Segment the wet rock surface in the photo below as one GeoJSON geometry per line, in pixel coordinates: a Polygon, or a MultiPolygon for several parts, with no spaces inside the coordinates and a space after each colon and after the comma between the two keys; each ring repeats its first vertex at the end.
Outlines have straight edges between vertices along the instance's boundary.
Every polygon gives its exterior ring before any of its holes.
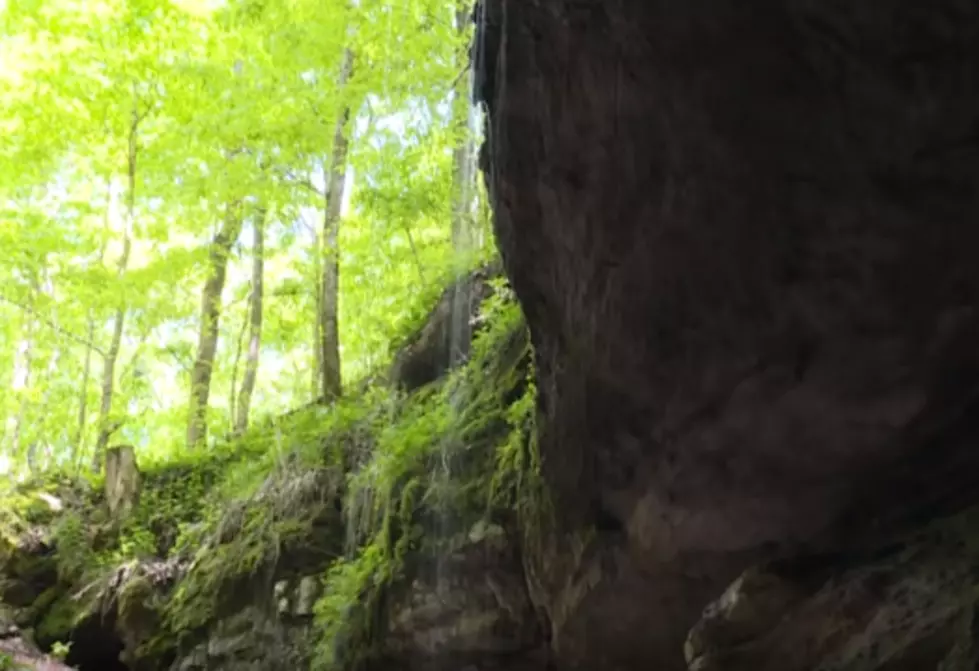
{"type": "MultiPolygon", "coordinates": [[[[478,13],[478,96],[490,111],[489,139],[482,152],[507,274],[526,311],[539,370],[542,468],[562,517],[561,528],[535,551],[535,599],[549,617],[558,660],[568,669],[684,669],[683,642],[703,609],[748,567],[773,558],[867,547],[973,503],[978,493],[976,391],[979,387],[979,266],[973,261],[979,245],[979,143],[975,132],[979,121],[979,6],[957,0],[873,4],[772,0],[746,4],[725,0],[691,3],[486,0],[478,13]]],[[[790,657],[778,669],[810,668],[807,660],[790,657]]]]}
{"type": "Polygon", "coordinates": [[[411,335],[399,350],[388,374],[388,379],[392,385],[408,391],[412,391],[438,380],[451,368],[466,360],[469,355],[474,322],[478,317],[479,306],[493,293],[491,282],[502,277],[502,270],[497,263],[479,268],[459,278],[443,291],[435,306],[426,317],[421,328],[411,335]]]}
{"type": "Polygon", "coordinates": [[[311,613],[288,610],[284,612],[255,605],[246,607],[237,613],[221,619],[210,629],[207,640],[181,655],[170,667],[171,671],[264,671],[277,668],[290,669],[308,667],[311,642],[308,629],[311,613]]]}
{"type": "Polygon", "coordinates": [[[495,524],[479,523],[473,527],[464,542],[449,555],[424,567],[396,602],[392,612],[385,648],[386,657],[419,669],[440,668],[450,660],[460,669],[507,668],[506,662],[526,664],[543,658],[543,642],[538,619],[529,598],[517,548],[503,528],[495,524]]]}
{"type": "Polygon", "coordinates": [[[37,646],[29,633],[22,630],[14,623],[14,613],[8,608],[0,604],[0,668],[7,668],[14,669],[21,668],[25,671],[70,671],[71,667],[67,666],[53,657],[44,654],[37,646]]]}
{"type": "Polygon", "coordinates": [[[974,636],[979,545],[974,541],[977,512],[947,520],[868,557],[808,557],[750,569],[731,585],[721,598],[710,605],[689,635],[685,650],[692,671],[764,671],[768,669],[821,669],[825,670],[870,669],[973,669],[978,660],[974,636]]]}

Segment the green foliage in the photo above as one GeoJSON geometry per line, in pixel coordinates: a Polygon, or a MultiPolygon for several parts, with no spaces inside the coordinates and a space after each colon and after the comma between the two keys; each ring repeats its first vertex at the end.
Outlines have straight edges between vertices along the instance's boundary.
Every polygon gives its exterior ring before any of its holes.
{"type": "MultiPolygon", "coordinates": [[[[480,312],[470,361],[443,380],[408,396],[377,385],[329,406],[312,405],[255,427],[215,449],[146,467],[139,502],[122,522],[106,518],[99,503],[80,496],[56,518],[53,529],[60,586],[50,592],[50,605],[41,607],[39,631],[47,640],[63,639],[80,620],[113,610],[129,631],[142,632],[135,656],[152,659],[177,645],[192,645],[213,622],[269,590],[284,572],[322,572],[325,591],[315,607],[315,669],[352,669],[371,660],[384,633],[388,605],[421,563],[449,550],[476,525],[501,510],[515,510],[532,523],[543,501],[534,436],[535,388],[529,377],[530,347],[520,311],[505,283],[500,282],[480,312]],[[290,566],[297,556],[305,557],[301,566],[290,566]],[[335,503],[342,498],[342,519],[335,503]],[[443,526],[446,535],[431,532],[443,526]]],[[[23,503],[17,511],[24,519],[51,520],[44,508],[23,503]]],[[[37,501],[23,487],[18,494],[24,502],[37,501]]]]}
{"type": "Polygon", "coordinates": [[[37,636],[43,640],[55,640],[68,638],[73,628],[87,615],[86,609],[78,604],[70,593],[62,592],[45,612],[37,626],[37,636]]]}
{"type": "Polygon", "coordinates": [[[527,380],[529,347],[519,308],[502,282],[482,308],[481,329],[476,333],[470,362],[437,387],[423,390],[399,402],[376,430],[372,453],[349,475],[345,509],[347,529],[352,541],[347,557],[332,564],[324,576],[324,596],[316,603],[317,645],[313,668],[328,671],[362,667],[373,655],[383,630],[385,602],[390,592],[404,580],[411,555],[442,553],[456,538],[424,537],[424,517],[441,517],[445,526],[465,529],[495,507],[522,507],[540,492],[533,422],[536,400],[535,387],[527,380]],[[515,403],[511,398],[514,391],[523,387],[515,403]],[[449,479],[442,477],[443,467],[451,470],[449,479]]]}
{"type": "Polygon", "coordinates": [[[54,538],[58,552],[56,556],[59,579],[64,583],[68,584],[81,579],[92,565],[95,559],[89,529],[86,522],[77,511],[69,511],[60,518],[55,528],[54,538]]]}
{"type": "Polygon", "coordinates": [[[29,667],[22,664],[18,664],[13,656],[4,652],[0,652],[0,671],[29,671],[29,667]]]}
{"type": "Polygon", "coordinates": [[[259,207],[266,212],[265,290],[258,384],[252,398],[252,417],[270,418],[311,400],[316,296],[323,262],[324,170],[330,163],[338,114],[350,109],[347,199],[339,232],[339,334],[344,382],[351,390],[389,363],[392,344],[423,315],[449,275],[493,254],[491,245],[455,251],[449,238],[458,190],[473,194],[472,211],[479,211],[474,185],[457,184],[451,150],[473,138],[460,135],[457,83],[467,63],[468,30],[453,26],[448,5],[438,0],[350,3],[345,0],[192,2],[104,0],[97,2],[8,3],[0,19],[0,250],[0,373],[14,382],[0,398],[0,474],[59,469],[78,475],[89,463],[100,421],[118,427],[111,440],[135,444],[141,464],[183,460],[190,372],[199,335],[201,291],[208,269],[208,245],[228,203],[242,203],[247,219],[230,258],[210,390],[209,435],[219,438],[231,425],[242,379],[250,283],[250,227],[259,207]],[[125,317],[110,411],[100,417],[102,370],[112,336],[114,314],[121,308],[125,317]],[[354,78],[341,86],[336,77],[346,49],[355,53],[354,78]],[[126,235],[131,245],[127,268],[119,270],[126,235]]]}
{"type": "Polygon", "coordinates": [[[59,641],[57,641],[52,645],[50,654],[55,658],[62,661],[66,659],[70,651],[72,644],[70,641],[66,643],[59,641]]]}
{"type": "Polygon", "coordinates": [[[513,295],[501,282],[482,312],[470,363],[440,383],[407,397],[375,383],[451,281],[495,254],[490,244],[453,249],[452,226],[474,224],[473,239],[487,238],[486,194],[459,179],[472,171],[453,163],[471,137],[464,82],[470,26],[453,25],[454,8],[441,0],[366,1],[320,0],[271,1],[103,0],[96,2],[7,3],[0,11],[0,324],[0,375],[12,381],[0,397],[0,476],[16,485],[0,492],[0,549],[5,557],[23,551],[21,540],[41,529],[53,539],[58,582],[34,606],[45,639],[62,639],[83,617],[110,611],[141,637],[137,657],[193,641],[209,625],[284,572],[321,572],[327,588],[316,608],[319,668],[365,662],[382,632],[386,599],[413,570],[413,561],[455,540],[422,533],[438,517],[456,531],[502,507],[526,508],[538,492],[533,420],[534,388],[528,376],[529,345],[513,295]],[[324,260],[325,191],[337,124],[348,110],[347,195],[338,232],[339,338],[345,397],[322,406],[313,383],[319,345],[314,336],[324,260]],[[187,397],[201,333],[202,292],[210,271],[209,246],[226,211],[241,209],[243,233],[230,249],[209,390],[207,449],[186,451],[187,397]],[[100,498],[103,482],[90,468],[99,427],[113,429],[109,442],[135,445],[142,477],[140,499],[124,519],[110,519],[100,498]],[[248,430],[238,433],[244,361],[249,357],[252,229],[259,215],[265,222],[262,328],[248,430]],[[44,502],[51,482],[72,493],[57,512],[44,502]],[[354,53],[353,76],[341,83],[337,75],[346,51],[354,53]],[[109,355],[118,314],[124,317],[118,355],[109,355]],[[112,389],[111,407],[102,413],[103,382],[112,389]]]}

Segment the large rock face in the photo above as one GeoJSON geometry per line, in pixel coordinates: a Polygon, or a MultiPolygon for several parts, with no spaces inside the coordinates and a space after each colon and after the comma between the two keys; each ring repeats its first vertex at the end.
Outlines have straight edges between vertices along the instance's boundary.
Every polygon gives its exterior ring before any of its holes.
{"type": "Polygon", "coordinates": [[[477,41],[478,93],[491,114],[485,158],[505,267],[529,320],[540,373],[543,470],[562,514],[561,528],[527,563],[537,566],[536,597],[552,622],[553,644],[565,666],[589,669],[684,669],[683,640],[704,606],[750,563],[806,549],[824,551],[872,539],[970,503],[976,479],[979,372],[979,222],[979,5],[959,0],[865,3],[794,0],[669,2],[665,0],[484,0],[477,41]]]}

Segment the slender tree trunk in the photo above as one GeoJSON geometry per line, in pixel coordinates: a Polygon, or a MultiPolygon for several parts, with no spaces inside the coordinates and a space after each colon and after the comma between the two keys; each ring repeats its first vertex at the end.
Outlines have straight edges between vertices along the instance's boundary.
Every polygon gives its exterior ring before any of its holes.
{"type": "Polygon", "coordinates": [[[30,303],[31,311],[24,314],[27,321],[25,332],[18,346],[18,354],[19,362],[15,366],[13,388],[18,392],[20,397],[16,416],[14,420],[11,444],[11,454],[16,458],[20,458],[21,445],[23,434],[23,426],[25,421],[28,402],[29,388],[32,380],[34,347],[34,342],[36,327],[36,320],[32,313],[36,294],[32,289],[30,303]]]}
{"type": "MultiPolygon", "coordinates": [[[[470,124],[470,81],[468,76],[460,76],[453,97],[453,113],[454,129],[458,137],[453,153],[454,180],[453,199],[453,208],[451,224],[451,238],[453,249],[457,253],[470,251],[473,244],[471,226],[471,209],[474,196],[475,176],[474,165],[475,143],[470,124]]],[[[455,28],[461,35],[468,29],[470,14],[468,2],[466,7],[457,9],[455,17],[455,28]]]]}
{"type": "MultiPolygon", "coordinates": [[[[338,239],[341,210],[345,187],[347,153],[348,149],[347,127],[350,114],[350,106],[343,106],[338,117],[330,165],[323,226],[323,246],[324,252],[321,287],[320,326],[321,369],[320,374],[321,392],[325,401],[336,399],[341,395],[342,384],[340,370],[338,319],[339,287],[339,256],[338,239]]],[[[349,48],[344,55],[338,86],[340,90],[344,89],[352,73],[353,53],[349,48]]]]}
{"type": "MultiPolygon", "coordinates": [[[[454,183],[452,204],[451,239],[453,250],[460,259],[466,259],[473,250],[473,215],[472,210],[475,184],[474,161],[475,146],[470,121],[471,104],[470,99],[470,79],[466,76],[460,76],[453,97],[453,112],[454,130],[457,135],[456,144],[453,150],[454,183]]],[[[459,276],[452,293],[450,329],[448,345],[448,366],[453,367],[462,363],[467,355],[472,336],[470,322],[473,296],[467,284],[459,276]]],[[[461,37],[469,24],[469,13],[459,4],[455,17],[455,27],[461,37]]]]}
{"type": "MultiPolygon", "coordinates": [[[[51,427],[44,425],[45,431],[32,442],[28,450],[28,466],[33,473],[37,468],[37,451],[39,447],[44,448],[44,456],[50,459],[50,441],[46,434],[51,427]],[[44,438],[43,443],[39,445],[38,438],[44,438]]],[[[48,379],[53,378],[57,371],[62,352],[61,344],[59,343],[54,346],[44,373],[48,379]]],[[[51,397],[52,385],[46,385],[37,417],[47,418],[51,397]]],[[[54,288],[49,275],[45,270],[45,282],[42,290],[49,296],[54,297],[54,288]]],[[[52,323],[58,328],[57,311],[52,308],[52,323]]],[[[64,437],[63,427],[60,427],[62,431],[64,437]]]]}
{"type": "Polygon", "coordinates": [[[196,448],[206,441],[206,419],[213,367],[217,348],[222,294],[226,279],[227,265],[231,250],[240,233],[242,222],[239,202],[228,206],[222,226],[212,242],[210,252],[210,272],[202,294],[200,331],[197,355],[191,377],[190,407],[188,423],[187,442],[189,448],[196,448]]]}
{"type": "Polygon", "coordinates": [[[312,321],[313,337],[313,368],[311,372],[311,400],[315,402],[321,395],[322,356],[323,350],[321,336],[321,327],[323,308],[322,294],[323,258],[322,241],[318,231],[314,226],[313,233],[314,265],[314,272],[317,279],[315,283],[315,317],[312,321]]]}
{"type": "Polygon", "coordinates": [[[251,300],[251,290],[250,288],[246,308],[246,315],[242,320],[241,328],[239,329],[235,344],[235,353],[231,371],[231,378],[229,396],[229,404],[231,423],[231,429],[233,433],[237,422],[237,413],[238,373],[244,347],[245,336],[248,329],[249,321],[247,314],[250,308],[251,300]]]}
{"type": "MultiPolygon", "coordinates": [[[[73,449],[72,462],[75,468],[79,470],[85,445],[85,433],[88,411],[88,389],[91,378],[92,356],[95,351],[95,341],[96,321],[93,312],[89,309],[87,317],[87,343],[85,347],[85,355],[79,393],[79,406],[76,430],[72,442],[73,449]]],[[[100,246],[97,263],[100,268],[104,260],[110,225],[110,214],[112,199],[112,183],[110,178],[107,182],[107,190],[106,207],[104,219],[104,237],[100,246]]]]}
{"type": "MultiPolygon", "coordinates": [[[[125,298],[121,296],[113,321],[113,329],[110,344],[103,361],[99,415],[99,427],[95,451],[93,458],[93,468],[96,472],[100,469],[103,456],[112,434],[118,426],[111,421],[112,404],[115,385],[115,366],[121,347],[127,310],[125,298]]],[[[123,237],[123,248],[117,269],[117,277],[120,281],[126,274],[132,248],[132,237],[134,229],[136,182],[138,151],[138,130],[141,117],[137,108],[138,101],[134,92],[134,101],[128,138],[126,210],[123,237]]]]}
{"type": "Polygon", "coordinates": [[[252,395],[256,384],[259,361],[263,313],[264,238],[265,212],[261,211],[254,223],[252,285],[250,301],[249,336],[245,371],[239,396],[235,431],[240,434],[247,429],[252,395]]]}
{"type": "MultiPolygon", "coordinates": [[[[85,347],[85,354],[82,377],[79,392],[79,406],[75,434],[72,441],[73,449],[75,450],[72,461],[75,468],[79,467],[79,458],[84,452],[85,436],[88,408],[88,389],[91,377],[92,360],[93,350],[90,345],[85,347]]],[[[88,317],[88,324],[87,337],[90,342],[95,338],[95,320],[90,310],[88,317]]]]}
{"type": "MultiPolygon", "coordinates": [[[[50,439],[46,432],[50,427],[45,426],[45,432],[34,439],[29,446],[27,454],[29,469],[33,472],[38,471],[38,448],[42,448],[42,454],[45,458],[45,463],[40,465],[42,469],[50,463],[50,439]]],[[[51,355],[45,372],[50,379],[55,375],[62,352],[60,347],[56,346],[51,355]]],[[[51,386],[49,385],[45,390],[38,412],[37,416],[42,418],[47,417],[51,396],[51,386]]],[[[62,428],[62,437],[65,434],[62,428]]]]}

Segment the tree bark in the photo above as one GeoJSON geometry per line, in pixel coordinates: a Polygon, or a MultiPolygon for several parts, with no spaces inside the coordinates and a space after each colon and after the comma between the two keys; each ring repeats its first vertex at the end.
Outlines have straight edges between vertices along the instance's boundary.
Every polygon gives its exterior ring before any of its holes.
{"type": "Polygon", "coordinates": [[[136,458],[134,446],[128,445],[112,447],[105,454],[106,467],[104,487],[104,492],[110,515],[114,521],[118,522],[125,518],[138,503],[141,481],[141,477],[136,458]]]}
{"type": "MultiPolygon", "coordinates": [[[[339,266],[338,238],[341,210],[344,195],[348,146],[347,129],[350,113],[350,105],[344,105],[340,112],[337,122],[328,178],[328,185],[323,226],[323,245],[324,253],[321,283],[320,325],[319,330],[321,357],[320,381],[322,397],[328,402],[341,396],[342,385],[340,365],[338,322],[339,266]]],[[[339,90],[344,89],[351,75],[353,63],[353,52],[348,49],[344,55],[338,85],[339,90]]]]}
{"type": "MultiPolygon", "coordinates": [[[[243,319],[235,343],[235,352],[231,372],[231,379],[229,395],[229,404],[232,433],[237,422],[238,373],[244,347],[245,338],[249,323],[247,315],[243,319]]],[[[250,309],[251,287],[248,296],[248,303],[246,306],[246,312],[250,309]]]]}
{"type": "MultiPolygon", "coordinates": [[[[78,460],[84,452],[85,436],[84,438],[88,409],[88,400],[87,393],[91,375],[93,347],[86,345],[82,378],[79,391],[79,404],[76,430],[72,444],[75,450],[72,460],[76,468],[80,465],[78,460]]],[[[88,340],[93,341],[95,333],[95,319],[89,312],[88,323],[88,340]]]]}
{"type": "MultiPolygon", "coordinates": [[[[91,377],[92,356],[96,349],[94,344],[96,323],[92,310],[88,310],[88,324],[82,377],[79,394],[79,406],[76,432],[71,444],[75,451],[71,458],[76,469],[80,467],[82,457],[84,453],[85,437],[88,409],[88,388],[91,377]]],[[[109,228],[109,214],[112,198],[110,178],[107,182],[107,194],[104,227],[105,236],[100,246],[97,262],[100,268],[104,260],[109,228]]]]}
{"type": "Polygon", "coordinates": [[[321,338],[321,317],[323,309],[322,293],[323,259],[322,239],[315,223],[312,227],[314,258],[314,276],[316,280],[314,284],[315,316],[312,321],[313,353],[313,368],[311,372],[311,399],[314,403],[321,396],[321,386],[322,356],[323,350],[321,338]]]}
{"type": "MultiPolygon", "coordinates": [[[[121,296],[113,321],[113,329],[110,344],[103,361],[100,408],[99,413],[99,429],[93,461],[93,469],[97,472],[100,468],[101,460],[113,432],[118,426],[110,421],[115,382],[115,366],[121,347],[127,308],[125,298],[121,296]]],[[[128,137],[127,168],[127,189],[126,210],[123,237],[123,250],[117,266],[117,279],[121,280],[126,274],[132,248],[132,237],[134,228],[137,163],[138,159],[138,129],[142,118],[138,109],[138,102],[134,94],[134,101],[128,137]]]]}
{"type": "MultiPolygon", "coordinates": [[[[20,363],[15,366],[14,383],[14,389],[19,391],[20,397],[17,413],[14,422],[11,444],[11,453],[17,459],[20,455],[20,451],[28,400],[28,393],[32,375],[34,340],[36,328],[36,320],[33,314],[33,305],[31,305],[32,310],[26,313],[27,324],[24,336],[19,343],[18,350],[20,363]]],[[[36,298],[36,289],[31,292],[31,303],[36,298]]]]}
{"type": "Polygon", "coordinates": [[[228,206],[225,218],[219,231],[212,242],[210,252],[210,273],[203,290],[202,297],[200,331],[197,355],[191,377],[190,405],[187,435],[188,448],[196,448],[206,441],[206,416],[214,361],[217,349],[222,293],[225,285],[228,259],[233,245],[239,236],[242,225],[239,202],[228,206]]]}
{"type": "MultiPolygon", "coordinates": [[[[51,353],[45,372],[48,379],[53,378],[57,371],[62,352],[61,346],[57,343],[51,353]]],[[[33,472],[37,470],[37,449],[45,446],[38,444],[38,438],[44,436],[37,436],[32,442],[27,453],[29,469],[33,472]]],[[[39,409],[38,417],[43,418],[47,417],[50,405],[52,386],[47,384],[39,409]]],[[[53,297],[54,289],[50,278],[45,271],[45,280],[42,291],[53,297]]],[[[58,321],[56,311],[52,310],[52,321],[57,327],[58,321]]],[[[50,459],[50,443],[47,443],[48,447],[44,452],[46,457],[50,459]]]]}
{"type": "Polygon", "coordinates": [[[244,375],[239,395],[235,431],[240,434],[247,429],[252,395],[256,384],[260,353],[260,349],[263,313],[264,238],[265,212],[261,211],[254,221],[252,284],[250,306],[248,348],[244,375]]]}
{"type": "MultiPolygon", "coordinates": [[[[475,186],[475,176],[474,163],[475,145],[470,123],[471,100],[469,76],[460,76],[453,97],[453,124],[457,138],[453,153],[453,207],[451,223],[451,239],[453,250],[457,253],[468,252],[472,246],[471,222],[472,216],[470,211],[473,201],[475,186]]],[[[466,2],[467,7],[458,9],[455,15],[455,27],[460,34],[464,33],[469,25],[471,12],[466,2]]]]}

